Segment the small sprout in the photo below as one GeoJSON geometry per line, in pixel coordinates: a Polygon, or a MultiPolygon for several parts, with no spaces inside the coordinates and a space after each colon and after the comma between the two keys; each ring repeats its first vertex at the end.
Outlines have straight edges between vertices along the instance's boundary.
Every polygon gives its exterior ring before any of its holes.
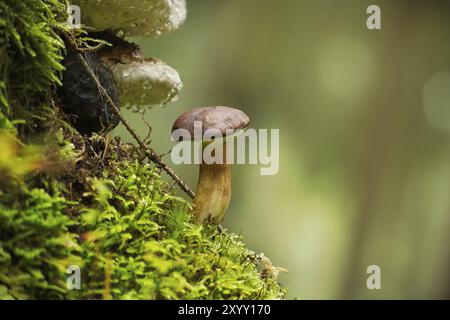
{"type": "Polygon", "coordinates": [[[262,253],[261,252],[258,256],[260,262],[261,270],[261,277],[264,279],[270,278],[275,280],[277,279],[280,272],[284,272],[286,273],[289,271],[286,269],[281,267],[277,267],[273,265],[270,259],[262,253]]]}

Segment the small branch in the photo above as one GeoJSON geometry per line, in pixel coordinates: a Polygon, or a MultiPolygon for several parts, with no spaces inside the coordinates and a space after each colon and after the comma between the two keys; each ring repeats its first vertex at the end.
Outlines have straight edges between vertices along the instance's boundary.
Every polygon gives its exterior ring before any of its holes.
{"type": "Polygon", "coordinates": [[[87,71],[96,83],[98,88],[101,95],[105,97],[108,103],[111,107],[113,112],[115,113],[127,130],[133,137],[137,142],[149,160],[165,171],[179,186],[182,190],[188,194],[191,198],[195,198],[195,194],[190,188],[174,171],[174,170],[161,160],[157,153],[142,140],[131,126],[122,115],[119,109],[108,94],[104,88],[100,83],[98,79],[85,59],[81,53],[79,53],[78,56],[81,62],[87,71]]]}
{"type": "Polygon", "coordinates": [[[151,135],[153,130],[151,126],[146,120],[144,116],[144,112],[143,114],[142,112],[141,119],[147,127],[148,128],[148,132],[147,136],[142,140],[145,142],[151,143],[151,135]]]}

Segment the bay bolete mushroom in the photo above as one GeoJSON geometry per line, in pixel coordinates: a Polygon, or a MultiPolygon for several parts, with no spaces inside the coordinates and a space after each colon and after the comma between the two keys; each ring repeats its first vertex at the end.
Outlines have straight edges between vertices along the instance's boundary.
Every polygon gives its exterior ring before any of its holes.
{"type": "Polygon", "coordinates": [[[199,223],[205,223],[209,222],[219,224],[223,219],[229,204],[231,196],[231,170],[227,152],[227,139],[232,139],[237,131],[245,129],[249,123],[249,117],[243,112],[233,108],[221,106],[207,107],[193,109],[184,113],[179,117],[175,121],[172,128],[172,134],[179,129],[187,130],[192,140],[201,140],[202,144],[202,155],[205,148],[212,143],[223,143],[223,161],[220,163],[206,163],[202,156],[200,167],[199,176],[196,195],[194,199],[194,211],[195,221],[199,223]],[[201,123],[201,137],[196,136],[197,123],[201,123]],[[210,139],[208,132],[212,133],[214,137],[221,136],[221,141],[210,139]]]}

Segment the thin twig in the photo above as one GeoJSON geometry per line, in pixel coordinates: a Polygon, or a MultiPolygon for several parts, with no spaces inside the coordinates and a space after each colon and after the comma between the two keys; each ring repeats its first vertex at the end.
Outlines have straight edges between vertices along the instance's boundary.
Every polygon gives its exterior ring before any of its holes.
{"type": "Polygon", "coordinates": [[[172,149],[170,149],[170,150],[164,153],[159,155],[159,156],[161,159],[172,152],[172,149]]]}
{"type": "Polygon", "coordinates": [[[151,143],[151,135],[153,130],[151,126],[146,120],[144,116],[144,113],[141,114],[141,119],[147,127],[148,128],[148,132],[147,136],[142,140],[145,142],[151,143]]]}
{"type": "Polygon", "coordinates": [[[163,162],[156,152],[151,148],[142,140],[131,126],[122,115],[119,109],[101,84],[92,69],[87,62],[81,53],[79,53],[78,56],[81,62],[85,68],[92,78],[96,83],[101,95],[105,97],[110,106],[111,106],[112,110],[120,120],[127,130],[133,137],[137,142],[146,155],[148,159],[154,163],[159,167],[165,171],[180,187],[184,191],[192,198],[194,198],[195,194],[185,182],[175,173],[173,169],[163,162]]]}

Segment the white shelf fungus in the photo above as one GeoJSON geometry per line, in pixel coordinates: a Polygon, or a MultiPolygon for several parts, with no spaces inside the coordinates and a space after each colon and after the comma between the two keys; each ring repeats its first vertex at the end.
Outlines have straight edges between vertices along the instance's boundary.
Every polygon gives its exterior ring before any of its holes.
{"type": "Polygon", "coordinates": [[[157,105],[164,105],[169,102],[175,100],[182,87],[182,83],[179,75],[177,71],[160,60],[153,58],[145,58],[140,51],[132,49],[106,51],[101,56],[102,61],[112,72],[115,83],[119,92],[121,107],[131,108],[135,111],[143,110],[145,107],[149,107],[157,105]]]}
{"type": "Polygon", "coordinates": [[[184,21],[186,17],[186,4],[185,0],[73,0],[72,4],[80,6],[81,10],[81,23],[94,31],[101,31],[105,30],[118,31],[123,31],[124,35],[129,36],[152,36],[156,37],[162,34],[170,32],[178,28],[184,21]]]}

